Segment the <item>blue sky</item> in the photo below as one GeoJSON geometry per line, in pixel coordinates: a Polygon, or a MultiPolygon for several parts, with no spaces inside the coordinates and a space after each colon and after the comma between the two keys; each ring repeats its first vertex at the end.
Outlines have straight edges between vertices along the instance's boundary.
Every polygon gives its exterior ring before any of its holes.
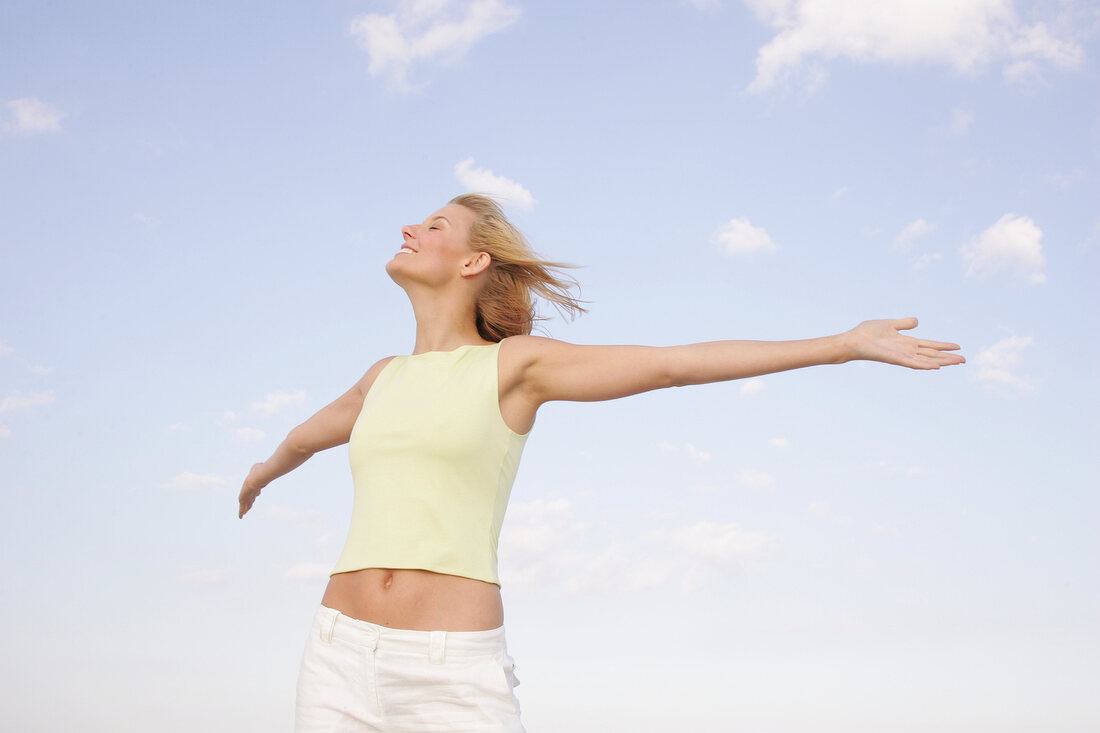
{"type": "Polygon", "coordinates": [[[352,494],[345,449],[327,451],[269,487],[245,522],[236,519],[236,492],[251,463],[265,459],[289,429],[346,390],[376,359],[412,349],[412,309],[382,268],[400,242],[400,231],[466,189],[496,192],[539,252],[573,264],[591,312],[571,323],[552,318],[542,332],[574,342],[668,344],[724,339],[794,339],[840,332],[867,318],[919,316],[917,335],[962,344],[966,366],[921,373],[867,363],[821,367],[741,382],[661,391],[611,403],[546,405],[529,440],[500,542],[506,621],[528,731],[1078,731],[1100,727],[1097,412],[1096,278],[1100,275],[1100,76],[1096,62],[1100,12],[1094,2],[745,0],[590,4],[427,0],[419,2],[5,4],[0,10],[0,613],[0,705],[12,730],[290,731],[295,677],[309,622],[345,535],[352,494]]]}

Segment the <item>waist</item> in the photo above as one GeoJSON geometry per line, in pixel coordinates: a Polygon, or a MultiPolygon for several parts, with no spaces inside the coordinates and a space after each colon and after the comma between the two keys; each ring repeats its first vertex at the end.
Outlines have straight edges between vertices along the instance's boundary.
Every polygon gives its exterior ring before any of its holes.
{"type": "Polygon", "coordinates": [[[504,627],[477,631],[429,631],[396,629],[349,617],[336,610],[322,604],[315,614],[312,631],[323,641],[330,643],[337,639],[355,646],[383,651],[437,658],[471,658],[499,652],[507,653],[504,627]]]}
{"type": "Polygon", "coordinates": [[[500,628],[504,621],[500,590],[497,585],[474,579],[417,569],[369,568],[332,574],[321,604],[350,618],[394,629],[429,631],[485,631],[500,628]]]}

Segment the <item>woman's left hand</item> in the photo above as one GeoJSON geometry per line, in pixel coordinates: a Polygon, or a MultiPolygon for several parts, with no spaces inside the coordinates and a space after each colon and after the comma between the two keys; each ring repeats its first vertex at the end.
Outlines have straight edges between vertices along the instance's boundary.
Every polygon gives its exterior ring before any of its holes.
{"type": "Polygon", "coordinates": [[[918,369],[938,369],[943,366],[965,363],[965,358],[959,354],[944,353],[961,348],[956,344],[915,338],[898,332],[914,328],[919,324],[916,317],[865,321],[843,335],[851,353],[850,360],[858,359],[875,361],[918,369]]]}

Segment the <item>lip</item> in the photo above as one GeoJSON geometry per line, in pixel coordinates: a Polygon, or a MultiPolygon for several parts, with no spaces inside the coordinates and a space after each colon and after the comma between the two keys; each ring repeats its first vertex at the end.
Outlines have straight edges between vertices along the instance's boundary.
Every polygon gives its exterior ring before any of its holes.
{"type": "Polygon", "coordinates": [[[411,247],[407,245],[403,245],[401,249],[396,254],[406,254],[405,250],[411,250],[411,253],[418,253],[418,251],[411,247]]]}

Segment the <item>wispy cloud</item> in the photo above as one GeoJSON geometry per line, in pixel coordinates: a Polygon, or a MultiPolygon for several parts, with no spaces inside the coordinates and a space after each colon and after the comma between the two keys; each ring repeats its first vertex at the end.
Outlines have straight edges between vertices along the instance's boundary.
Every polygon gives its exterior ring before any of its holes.
{"type": "Polygon", "coordinates": [[[894,238],[894,246],[903,250],[908,250],[913,244],[917,240],[925,236],[934,230],[934,226],[923,219],[919,218],[909,224],[898,233],[894,238]]]}
{"type": "Polygon", "coordinates": [[[531,193],[519,183],[509,178],[495,175],[492,171],[487,169],[475,168],[473,158],[468,158],[456,164],[454,170],[455,176],[467,192],[475,192],[488,194],[505,202],[526,210],[531,209],[535,202],[531,193]]]}
{"type": "Polygon", "coordinates": [[[764,229],[753,225],[746,217],[733,218],[722,225],[712,234],[712,241],[720,246],[725,254],[734,256],[749,255],[759,252],[773,252],[779,248],[764,229]]]}
{"type": "Polygon", "coordinates": [[[951,134],[957,136],[963,136],[971,127],[975,118],[974,112],[970,109],[965,107],[959,106],[951,110],[948,125],[948,129],[951,134]]]}
{"type": "Polygon", "coordinates": [[[12,437],[13,433],[7,426],[0,425],[0,439],[6,439],[12,437]]]}
{"type": "Polygon", "coordinates": [[[166,482],[159,485],[163,488],[190,490],[221,489],[228,485],[229,481],[226,477],[214,473],[200,474],[189,472],[184,472],[174,476],[166,482]]]}
{"type": "Polygon", "coordinates": [[[760,378],[754,378],[741,381],[739,389],[740,394],[747,395],[758,394],[766,390],[766,381],[760,378]]]}
{"type": "Polygon", "coordinates": [[[1019,20],[1009,0],[925,0],[921,2],[883,2],[879,0],[848,0],[842,3],[825,0],[744,0],[763,22],[775,29],[777,34],[757,52],[755,77],[748,88],[750,92],[762,93],[788,80],[808,64],[813,86],[819,86],[827,72],[824,64],[839,58],[861,63],[939,63],[965,74],[974,74],[994,63],[1003,62],[1005,78],[1015,82],[1037,74],[1042,67],[1051,65],[1063,69],[1077,69],[1085,56],[1081,45],[1071,38],[1072,28],[1066,24],[1040,21],[1030,24],[1019,20]]]}
{"type": "Polygon", "coordinates": [[[267,437],[267,434],[263,431],[259,429],[246,427],[242,427],[235,430],[234,436],[237,440],[246,441],[256,441],[261,440],[267,437]]]}
{"type": "Polygon", "coordinates": [[[1033,285],[1047,282],[1043,271],[1045,260],[1042,244],[1043,233],[1031,218],[1007,213],[992,226],[961,247],[959,252],[967,268],[966,276],[983,275],[1006,269],[1013,271],[1033,285]]]}
{"type": "Polygon", "coordinates": [[[186,425],[187,424],[177,422],[172,424],[167,427],[168,430],[174,432],[187,432],[191,430],[190,426],[186,425]]]}
{"type": "Polygon", "coordinates": [[[462,59],[477,42],[505,29],[517,20],[520,14],[519,8],[503,0],[473,0],[466,2],[451,0],[400,0],[394,12],[387,14],[364,14],[353,19],[348,29],[369,57],[368,71],[371,76],[384,78],[393,88],[408,92],[420,88],[409,81],[410,72],[414,67],[436,64],[450,64],[462,59]]]}
{"type": "Polygon", "coordinates": [[[25,395],[19,392],[4,398],[0,405],[0,413],[17,410],[25,409],[39,405],[50,404],[54,402],[54,395],[52,390],[36,392],[25,395]]]}
{"type": "Polygon", "coordinates": [[[1023,391],[1029,391],[1034,388],[1031,380],[1021,377],[1014,373],[1023,352],[1033,342],[1031,337],[1011,336],[996,343],[980,352],[973,361],[977,367],[976,379],[991,385],[1005,385],[1023,391]]]}
{"type": "Polygon", "coordinates": [[[274,521],[295,524],[306,528],[315,527],[323,521],[323,514],[317,510],[301,509],[279,505],[265,505],[261,512],[261,516],[274,521]]]}
{"type": "Polygon", "coordinates": [[[11,121],[3,125],[4,131],[10,134],[21,135],[32,135],[60,131],[61,127],[60,122],[64,115],[49,105],[35,98],[22,98],[8,101],[6,105],[11,114],[11,121]]]}
{"type": "Polygon", "coordinates": [[[567,594],[602,595],[630,594],[658,587],[667,587],[690,591],[714,584],[728,583],[730,577],[740,574],[779,543],[779,539],[762,532],[746,530],[734,524],[705,520],[644,531],[630,539],[609,541],[576,518],[573,507],[568,500],[557,498],[514,503],[509,509],[509,518],[501,537],[501,576],[512,587],[524,587],[567,594]]]}
{"type": "Polygon", "coordinates": [[[685,443],[681,446],[668,442],[662,442],[659,446],[663,451],[670,452],[684,453],[696,462],[700,464],[710,461],[713,457],[711,453],[699,449],[691,443],[685,443]]]}
{"type": "MultiPolygon", "coordinates": [[[[304,403],[307,394],[301,390],[292,392],[277,391],[267,394],[263,399],[252,402],[252,407],[265,415],[273,415],[289,407],[304,403]]],[[[228,420],[237,419],[236,413],[226,412],[222,419],[228,420]]]]}
{"type": "Polygon", "coordinates": [[[942,260],[942,256],[939,252],[923,253],[916,252],[917,242],[935,230],[935,225],[931,224],[921,217],[908,225],[895,235],[893,242],[894,249],[907,255],[910,265],[916,270],[923,270],[931,264],[942,260]]]}
{"type": "Polygon", "coordinates": [[[781,437],[772,438],[769,442],[769,445],[774,448],[781,449],[785,449],[789,447],[789,441],[785,438],[781,437]]]}
{"type": "Polygon", "coordinates": [[[227,569],[205,569],[192,566],[183,567],[178,575],[179,581],[186,585],[199,586],[205,586],[222,585],[228,582],[231,576],[231,571],[227,569]]]}
{"type": "Polygon", "coordinates": [[[739,485],[743,488],[754,490],[763,490],[771,488],[774,484],[775,480],[773,475],[764,471],[750,470],[745,470],[740,472],[738,479],[739,485]]]}
{"type": "Polygon", "coordinates": [[[2,341],[0,341],[0,356],[6,356],[12,354],[14,351],[14,349],[6,344],[2,341]]]}
{"type": "Polygon", "coordinates": [[[292,566],[285,571],[283,578],[287,580],[303,581],[323,580],[328,578],[332,569],[330,566],[317,563],[299,563],[292,566]]]}

